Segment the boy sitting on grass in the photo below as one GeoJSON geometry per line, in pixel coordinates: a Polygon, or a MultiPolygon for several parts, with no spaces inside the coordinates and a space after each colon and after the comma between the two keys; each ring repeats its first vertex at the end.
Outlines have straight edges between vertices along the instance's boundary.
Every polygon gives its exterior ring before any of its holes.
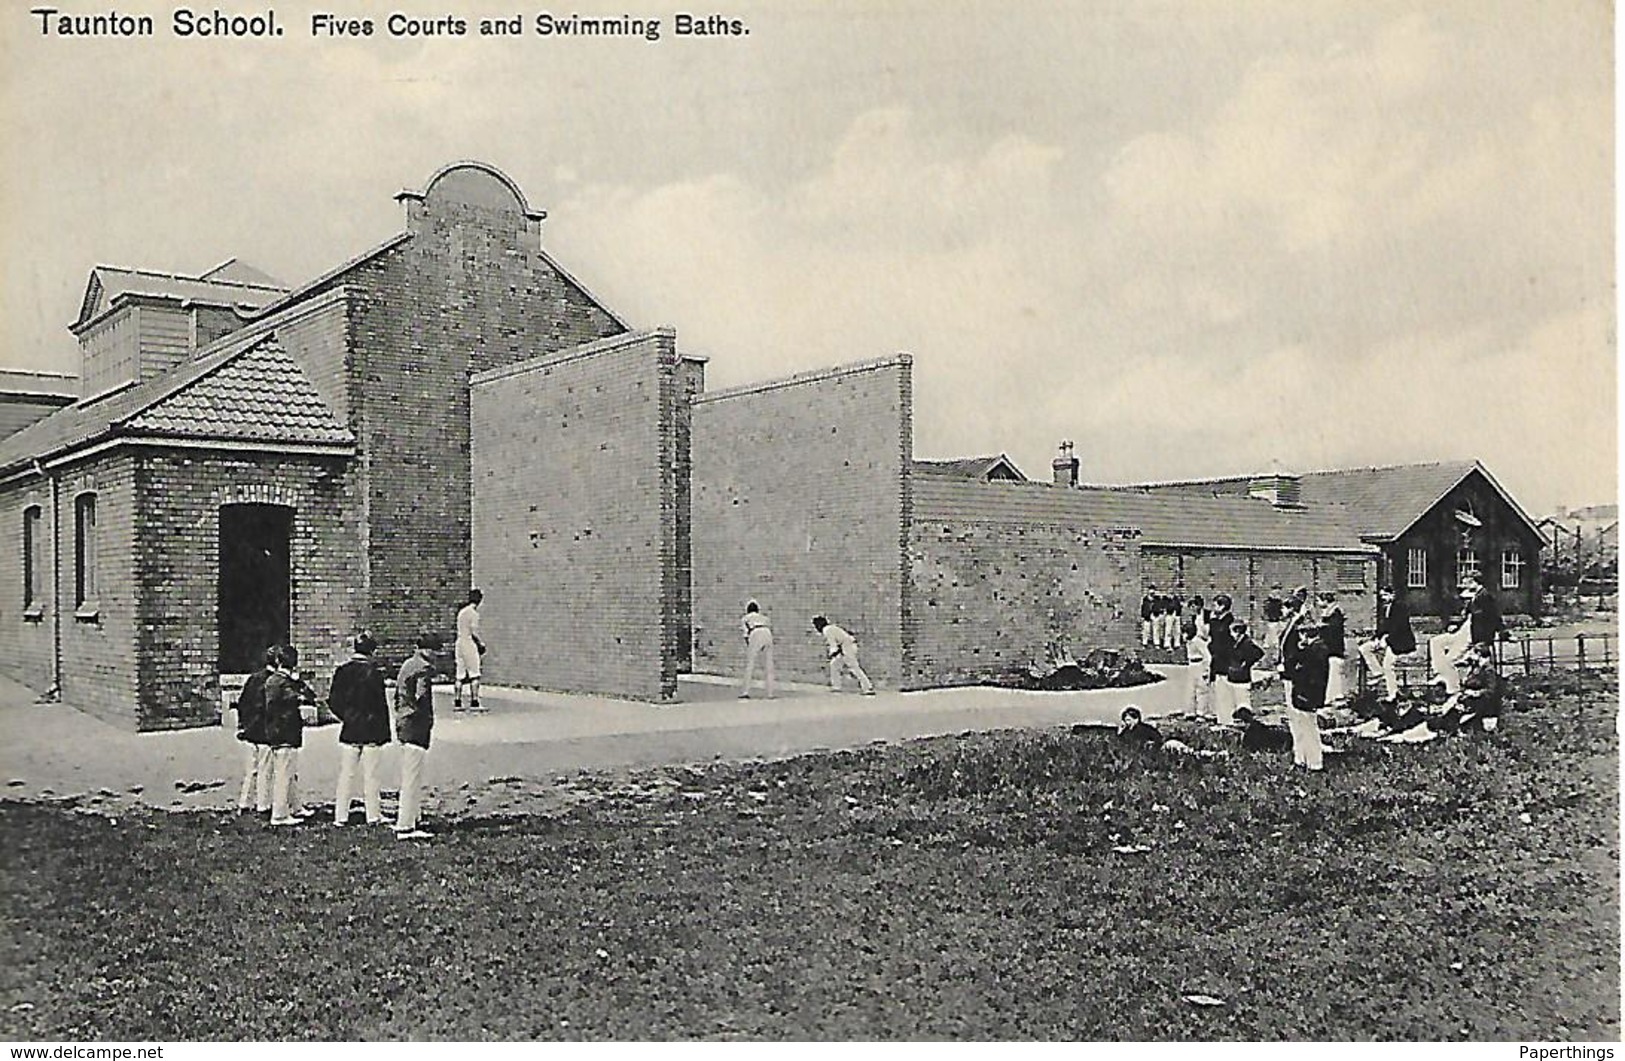
{"type": "Polygon", "coordinates": [[[1136,705],[1128,705],[1122,711],[1117,735],[1119,740],[1134,747],[1155,751],[1165,751],[1178,756],[1205,760],[1227,758],[1227,752],[1193,748],[1180,740],[1164,738],[1158,729],[1143,720],[1143,713],[1136,705]]]}
{"type": "Polygon", "coordinates": [[[1268,724],[1258,720],[1249,706],[1237,707],[1235,714],[1235,721],[1244,727],[1242,737],[1242,749],[1249,752],[1283,752],[1291,749],[1293,741],[1290,732],[1282,727],[1268,724]]]}

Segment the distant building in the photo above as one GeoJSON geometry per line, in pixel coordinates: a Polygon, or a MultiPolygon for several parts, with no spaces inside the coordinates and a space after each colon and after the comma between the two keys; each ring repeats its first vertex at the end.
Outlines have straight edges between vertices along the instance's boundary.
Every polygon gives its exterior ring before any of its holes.
{"type": "Polygon", "coordinates": [[[75,401],[78,394],[78,377],[60,373],[13,370],[0,370],[0,438],[11,435],[75,401]]]}
{"type": "Polygon", "coordinates": [[[1325,471],[1305,474],[1234,477],[1146,484],[1135,489],[1162,496],[1248,497],[1277,505],[1285,503],[1324,513],[1361,541],[1381,550],[1380,580],[1405,598],[1414,615],[1448,616],[1457,607],[1459,582],[1470,573],[1496,593],[1506,613],[1539,614],[1541,607],[1540,551],[1545,541],[1537,525],[1477,460],[1325,471]]]}
{"type": "Polygon", "coordinates": [[[1565,578],[1616,580],[1618,569],[1618,504],[1600,504],[1571,509],[1562,507],[1537,522],[1548,549],[1547,565],[1565,578]]]}

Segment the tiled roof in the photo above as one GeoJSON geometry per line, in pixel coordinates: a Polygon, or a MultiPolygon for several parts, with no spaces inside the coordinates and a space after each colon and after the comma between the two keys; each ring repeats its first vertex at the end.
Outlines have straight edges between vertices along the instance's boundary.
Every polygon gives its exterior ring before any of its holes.
{"type": "Polygon", "coordinates": [[[355,438],[322,401],[305,374],[281,348],[274,335],[260,334],[235,343],[227,341],[212,353],[184,363],[165,373],[64,408],[0,442],[0,471],[6,471],[108,438],[137,435],[280,444],[351,445],[355,438]]]}
{"type": "Polygon", "coordinates": [[[1008,457],[1002,454],[987,456],[941,460],[913,460],[913,471],[918,474],[947,476],[958,478],[983,479],[1001,462],[1022,479],[1026,478],[1008,457]]]}
{"type": "Polygon", "coordinates": [[[156,271],[97,265],[93,270],[77,324],[83,324],[102,313],[120,296],[137,295],[221,304],[257,310],[285,294],[285,289],[277,286],[218,278],[208,279],[156,271]]]}
{"type": "Polygon", "coordinates": [[[1074,488],[1039,482],[985,483],[934,476],[915,479],[912,489],[916,520],[927,521],[937,514],[982,521],[1052,521],[1090,527],[1138,529],[1143,545],[1330,552],[1369,554],[1372,550],[1344,523],[1341,511],[1329,507],[1289,509],[1245,497],[1179,494],[1120,489],[1074,488]]]}
{"type": "Polygon", "coordinates": [[[239,441],[347,445],[355,440],[350,431],[337,420],[298,365],[285,353],[273,334],[214,371],[126,420],[124,428],[133,433],[239,441]]]}
{"type": "Polygon", "coordinates": [[[1348,509],[1348,518],[1364,536],[1386,540],[1399,536],[1479,466],[1476,461],[1457,461],[1318,472],[1301,476],[1302,498],[1305,504],[1335,504],[1348,509]]]}
{"type": "MultiPolygon", "coordinates": [[[[1478,471],[1531,527],[1535,526],[1522,509],[1478,461],[1466,460],[1310,472],[1299,476],[1302,503],[1308,507],[1335,506],[1343,511],[1341,517],[1364,537],[1375,540],[1390,540],[1399,536],[1473,472],[1478,471]]],[[[1220,478],[1151,483],[1109,489],[1195,497],[1246,496],[1251,483],[1262,476],[1233,476],[1220,478]]]]}

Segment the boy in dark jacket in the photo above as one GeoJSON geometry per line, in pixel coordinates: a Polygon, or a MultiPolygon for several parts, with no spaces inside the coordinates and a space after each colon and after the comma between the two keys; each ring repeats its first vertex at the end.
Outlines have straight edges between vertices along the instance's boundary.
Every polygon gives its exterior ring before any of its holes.
{"type": "Polygon", "coordinates": [[[1290,682],[1291,703],[1286,712],[1293,741],[1294,764],[1318,772],[1323,767],[1323,749],[1320,738],[1318,712],[1324,706],[1329,666],[1329,654],[1318,627],[1302,624],[1295,628],[1296,647],[1283,673],[1284,679],[1290,682]]]}
{"type": "Polygon", "coordinates": [[[1258,720],[1250,708],[1244,706],[1237,709],[1235,717],[1237,722],[1244,727],[1242,738],[1242,749],[1251,752],[1284,752],[1292,747],[1293,740],[1289,731],[1278,726],[1270,725],[1258,720]]]}
{"type": "Polygon", "coordinates": [[[1376,636],[1360,645],[1358,650],[1372,673],[1382,675],[1385,688],[1384,701],[1391,704],[1398,700],[1399,687],[1396,661],[1398,657],[1414,652],[1417,645],[1407,608],[1391,589],[1384,588],[1379,591],[1379,617],[1376,636]]]}
{"type": "Polygon", "coordinates": [[[339,769],[335,801],[335,825],[348,825],[351,810],[354,772],[358,764],[362,775],[363,801],[368,825],[383,822],[378,771],[383,746],[390,742],[390,718],[384,676],[372,659],[378,644],[369,634],[363,633],[354,639],[354,655],[335,671],[330,688],[329,707],[342,724],[339,736],[339,769]]]}
{"type": "Polygon", "coordinates": [[[236,702],[238,721],[237,739],[245,744],[244,772],[239,795],[239,810],[245,812],[252,809],[262,813],[271,810],[271,748],[265,737],[265,684],[274,664],[275,647],[266,649],[262,668],[250,674],[236,702]]]}
{"type": "Polygon", "coordinates": [[[421,778],[424,760],[429,749],[434,719],[433,698],[434,654],[441,649],[443,642],[437,634],[426,633],[417,638],[417,652],[406,660],[397,675],[396,695],[395,736],[402,746],[402,768],[397,819],[395,830],[397,839],[427,839],[431,834],[419,828],[421,778]]]}
{"type": "Polygon", "coordinates": [[[1325,703],[1333,705],[1341,703],[1347,696],[1346,681],[1346,618],[1335,593],[1327,591],[1320,594],[1320,611],[1321,635],[1328,652],[1329,671],[1325,703]]]}
{"type": "Polygon", "coordinates": [[[1240,709],[1251,707],[1252,670],[1264,657],[1264,651],[1249,635],[1246,622],[1238,619],[1231,624],[1232,637],[1225,670],[1225,682],[1228,687],[1228,695],[1220,698],[1218,721],[1223,725],[1231,725],[1238,719],[1240,709]]]}
{"type": "Polygon", "coordinates": [[[1229,668],[1229,656],[1233,641],[1232,625],[1235,619],[1231,611],[1232,601],[1228,595],[1220,594],[1214,597],[1209,627],[1210,680],[1214,681],[1214,696],[1216,703],[1216,713],[1219,719],[1233,718],[1234,705],[1230,700],[1230,690],[1225,678],[1229,668]]]}
{"type": "Polygon", "coordinates": [[[298,755],[303,743],[302,731],[306,724],[315,721],[314,695],[294,671],[299,657],[290,644],[277,647],[275,663],[265,681],[265,733],[267,742],[272,748],[272,793],[271,826],[289,826],[297,824],[309,815],[302,805],[297,786],[298,755]]]}

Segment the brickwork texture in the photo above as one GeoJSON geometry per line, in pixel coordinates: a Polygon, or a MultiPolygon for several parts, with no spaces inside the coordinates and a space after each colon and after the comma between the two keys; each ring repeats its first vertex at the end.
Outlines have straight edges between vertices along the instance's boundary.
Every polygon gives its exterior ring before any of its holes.
{"type": "Polygon", "coordinates": [[[743,641],[739,623],[748,601],[755,598],[773,623],[778,674],[793,680],[828,681],[824,644],[809,624],[818,612],[849,630],[858,639],[863,668],[879,686],[896,688],[904,684],[904,593],[905,489],[912,444],[911,359],[901,356],[764,384],[701,395],[693,403],[693,659],[695,670],[732,674],[743,667],[743,641]]]}
{"type": "Polygon", "coordinates": [[[664,700],[676,694],[680,626],[685,625],[677,559],[677,423],[682,387],[673,333],[655,332],[616,337],[558,355],[476,377],[472,387],[474,576],[485,595],[480,622],[489,650],[483,666],[493,682],[568,692],[590,692],[647,700],[664,700]]]}

